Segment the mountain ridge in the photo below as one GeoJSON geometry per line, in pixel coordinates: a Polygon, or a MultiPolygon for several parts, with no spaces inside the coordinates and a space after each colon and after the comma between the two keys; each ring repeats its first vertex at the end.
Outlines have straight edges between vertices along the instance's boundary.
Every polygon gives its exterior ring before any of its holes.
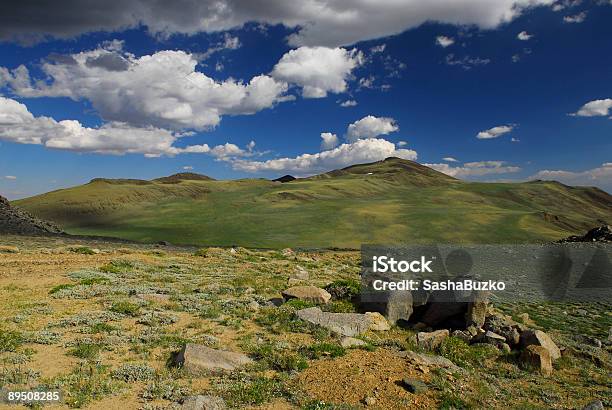
{"type": "Polygon", "coordinates": [[[612,196],[597,188],[571,187],[555,182],[494,183],[472,182],[459,180],[412,161],[391,158],[381,161],[356,165],[285,183],[262,179],[214,180],[204,176],[195,178],[165,177],[143,183],[139,180],[121,179],[111,183],[96,182],[47,193],[14,202],[37,217],[63,225],[68,233],[117,237],[135,241],[227,245],[262,247],[326,247],[357,248],[364,243],[396,244],[401,243],[526,243],[555,241],[612,221],[612,196]]]}

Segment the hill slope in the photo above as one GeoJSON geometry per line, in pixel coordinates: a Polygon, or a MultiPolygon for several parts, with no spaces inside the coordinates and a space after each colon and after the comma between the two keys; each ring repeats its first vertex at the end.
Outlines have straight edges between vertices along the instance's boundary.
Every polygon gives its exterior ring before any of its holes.
{"type": "Polygon", "coordinates": [[[392,158],[380,162],[358,165],[285,184],[259,179],[228,181],[182,179],[173,182],[121,180],[95,180],[82,186],[56,191],[19,201],[18,205],[38,216],[59,223],[70,233],[104,235],[143,241],[165,240],[175,243],[210,245],[236,245],[260,247],[358,247],[363,243],[381,243],[385,244],[441,242],[470,243],[521,243],[557,240],[612,220],[612,196],[595,188],[569,187],[556,182],[502,183],[469,183],[458,180],[411,161],[392,158]]]}

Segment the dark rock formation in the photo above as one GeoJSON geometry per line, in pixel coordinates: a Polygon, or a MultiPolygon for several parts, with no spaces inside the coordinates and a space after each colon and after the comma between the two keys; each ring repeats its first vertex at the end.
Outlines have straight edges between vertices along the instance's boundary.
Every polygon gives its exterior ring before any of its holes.
{"type": "Polygon", "coordinates": [[[559,243],[578,242],[612,242],[612,227],[609,225],[604,225],[597,227],[590,230],[583,236],[571,236],[566,238],[559,241],[559,243]]]}
{"type": "Polygon", "coordinates": [[[38,235],[45,235],[62,233],[61,228],[49,222],[43,221],[35,218],[26,212],[18,208],[13,207],[6,198],[0,196],[0,233],[7,234],[38,235]]]}

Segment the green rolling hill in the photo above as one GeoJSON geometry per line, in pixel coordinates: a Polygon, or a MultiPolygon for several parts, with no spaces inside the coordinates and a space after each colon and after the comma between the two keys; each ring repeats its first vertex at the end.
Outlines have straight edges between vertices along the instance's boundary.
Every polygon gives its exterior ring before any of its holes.
{"type": "Polygon", "coordinates": [[[219,181],[195,174],[180,174],[151,181],[96,179],[84,185],[52,192],[13,202],[36,216],[59,224],[70,234],[101,235],[148,242],[165,240],[175,244],[232,245],[255,247],[330,247],[357,248],[363,243],[395,244],[404,243],[524,243],[549,241],[583,232],[596,225],[612,222],[612,196],[597,188],[568,186],[555,182],[538,181],[523,183],[481,183],[460,181],[414,162],[393,158],[374,163],[357,165],[316,176],[284,183],[259,179],[219,181]]]}

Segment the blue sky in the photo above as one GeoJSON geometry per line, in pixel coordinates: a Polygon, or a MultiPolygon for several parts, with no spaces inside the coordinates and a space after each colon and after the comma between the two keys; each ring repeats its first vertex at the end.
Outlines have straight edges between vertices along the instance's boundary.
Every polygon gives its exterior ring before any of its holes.
{"type": "MultiPolygon", "coordinates": [[[[171,15],[165,10],[142,11],[141,2],[134,0],[109,6],[102,18],[95,10],[82,9],[77,20],[54,10],[39,10],[64,23],[47,27],[46,19],[35,15],[22,20],[18,3],[1,11],[7,20],[0,31],[0,194],[16,199],[86,182],[95,177],[151,178],[189,170],[217,178],[276,177],[284,174],[307,175],[394,155],[415,160],[459,178],[486,181],[514,181],[552,178],[571,185],[595,185],[612,193],[612,3],[608,1],[535,1],[536,7],[521,7],[526,1],[485,2],[462,0],[442,9],[407,0],[404,8],[394,10],[395,1],[379,1],[380,9],[370,10],[367,2],[355,2],[351,10],[341,9],[342,1],[305,0],[299,9],[269,0],[256,12],[239,2],[228,0],[228,11],[219,17],[188,2],[171,15]],[[112,14],[137,16],[135,20],[117,22],[112,14]],[[123,7],[139,10],[130,14],[123,7]]],[[[434,0],[441,5],[450,0],[434,0]]]]}

